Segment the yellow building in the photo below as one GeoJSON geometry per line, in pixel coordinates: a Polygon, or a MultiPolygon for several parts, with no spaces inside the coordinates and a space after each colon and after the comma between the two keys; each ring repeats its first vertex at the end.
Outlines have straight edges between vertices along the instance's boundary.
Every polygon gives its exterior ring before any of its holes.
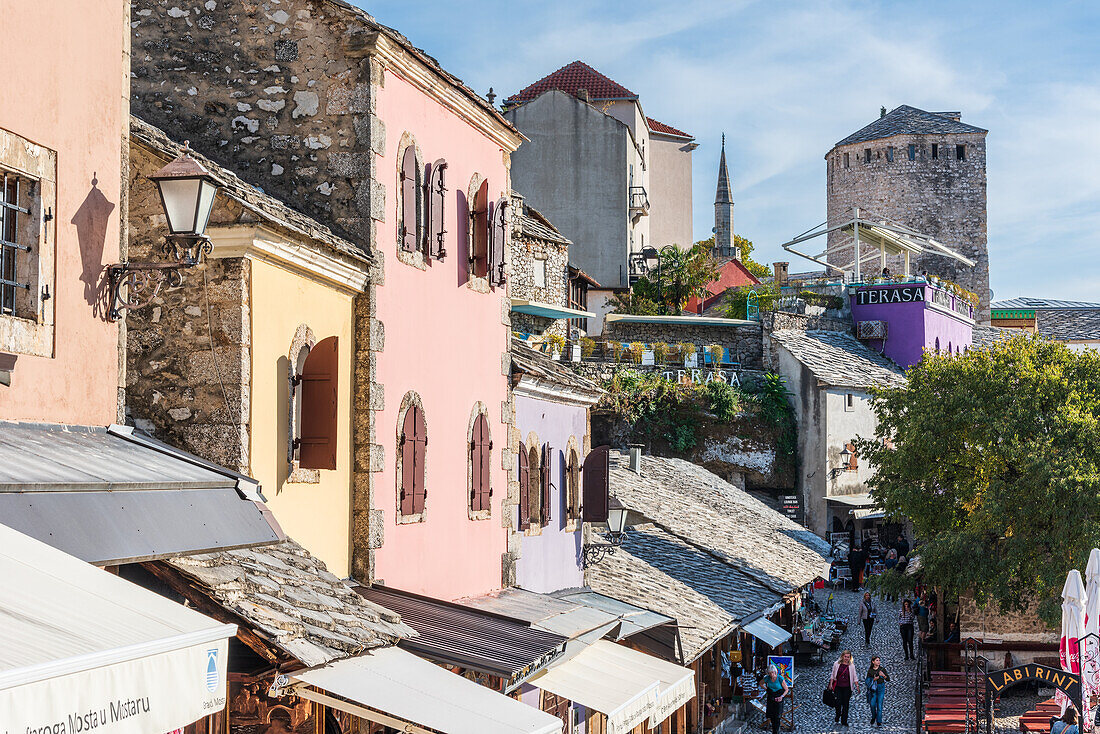
{"type": "MultiPolygon", "coordinates": [[[[222,187],[207,230],[213,248],[203,264],[183,271],[183,285],[132,291],[131,298],[144,305],[131,307],[126,316],[127,413],[135,425],[160,439],[259,480],[270,509],[285,530],[342,578],[350,575],[352,537],[353,381],[356,305],[362,310],[371,272],[371,260],[359,247],[196,154],[222,187]]],[[[130,262],[162,262],[163,209],[146,177],[180,154],[184,148],[156,128],[134,117],[131,127],[129,254],[130,262]]]]}

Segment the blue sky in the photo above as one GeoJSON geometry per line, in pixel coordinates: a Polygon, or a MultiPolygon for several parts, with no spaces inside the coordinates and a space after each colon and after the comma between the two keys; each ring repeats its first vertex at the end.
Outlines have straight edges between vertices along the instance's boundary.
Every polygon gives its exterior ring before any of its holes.
{"type": "Polygon", "coordinates": [[[833,143],[878,117],[879,108],[908,104],[928,110],[962,110],[964,121],[988,129],[988,208],[991,284],[997,299],[1025,295],[1100,301],[1100,33],[1100,3],[968,2],[719,2],[712,0],[661,0],[630,2],[505,1],[426,2],[355,0],[381,22],[397,28],[481,94],[492,86],[502,98],[574,59],[583,60],[640,95],[645,114],[694,134],[700,144],[694,155],[694,224],[696,240],[710,235],[720,134],[725,131],[735,202],[735,230],[756,243],[758,260],[791,259],[777,245],[825,219],[825,155],[833,143]]]}

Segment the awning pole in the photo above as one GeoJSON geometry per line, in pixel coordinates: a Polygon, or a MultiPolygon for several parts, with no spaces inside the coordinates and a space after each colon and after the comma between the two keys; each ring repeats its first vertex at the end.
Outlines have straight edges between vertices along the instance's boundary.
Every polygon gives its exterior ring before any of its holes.
{"type": "Polygon", "coordinates": [[[436,734],[433,731],[385,714],[368,709],[358,705],[329,696],[310,689],[306,684],[300,684],[291,688],[295,694],[304,699],[327,706],[394,729],[407,734],[436,734]]]}
{"type": "Polygon", "coordinates": [[[854,216],[853,222],[854,226],[854,242],[855,256],[854,275],[856,283],[861,281],[861,274],[860,253],[859,248],[860,244],[859,227],[859,207],[853,208],[854,216]]]}

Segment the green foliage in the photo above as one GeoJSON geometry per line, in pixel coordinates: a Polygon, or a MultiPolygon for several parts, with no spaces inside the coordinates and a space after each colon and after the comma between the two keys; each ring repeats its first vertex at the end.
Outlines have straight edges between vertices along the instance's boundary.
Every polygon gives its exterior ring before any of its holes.
{"type": "Polygon", "coordinates": [[[874,438],[858,438],[856,451],[877,469],[870,483],[874,497],[889,515],[909,517],[922,544],[918,549],[924,578],[950,595],[972,589],[979,604],[995,602],[1003,609],[1019,609],[1038,599],[1042,618],[1053,624],[1058,618],[1059,593],[1069,568],[1084,569],[1090,548],[1100,545],[1100,354],[1072,352],[1064,346],[1021,335],[983,350],[973,349],[961,356],[929,356],[908,371],[904,387],[876,390],[871,403],[879,416],[874,438]]]}
{"type": "MultiPolygon", "coordinates": [[[[754,249],[754,242],[734,233],[733,238],[733,244],[740,248],[741,262],[752,274],[758,278],[763,278],[773,275],[772,269],[766,264],[762,264],[754,260],[751,255],[754,249]]],[[[709,249],[713,249],[715,245],[715,237],[712,235],[709,239],[696,242],[696,245],[702,245],[709,249]]]]}
{"type": "Polygon", "coordinates": [[[822,306],[828,309],[838,310],[844,308],[844,300],[840,297],[816,292],[808,290],[803,290],[799,292],[798,297],[808,304],[813,305],[822,306]]]}
{"type": "Polygon", "coordinates": [[[770,372],[765,375],[756,398],[759,412],[768,421],[781,429],[778,447],[780,456],[793,460],[797,453],[797,431],[792,404],[790,398],[794,396],[787,388],[786,383],[780,375],[770,372]]]}
{"type": "Polygon", "coordinates": [[[627,293],[615,296],[612,300],[614,312],[638,315],[659,315],[680,314],[690,297],[706,295],[705,286],[714,281],[718,274],[717,263],[713,258],[709,248],[697,244],[686,251],[672,246],[660,251],[660,268],[654,265],[648,274],[638,278],[627,293]]]}
{"type": "Polygon", "coordinates": [[[709,409],[721,423],[730,423],[742,412],[745,401],[745,396],[740,389],[725,382],[717,379],[705,384],[706,395],[709,409]]]}
{"type": "Polygon", "coordinates": [[[780,296],[780,288],[773,283],[762,283],[757,285],[743,286],[726,291],[721,307],[723,314],[726,318],[741,319],[746,319],[748,294],[752,291],[756,291],[757,301],[761,313],[772,310],[776,301],[780,296]]]}

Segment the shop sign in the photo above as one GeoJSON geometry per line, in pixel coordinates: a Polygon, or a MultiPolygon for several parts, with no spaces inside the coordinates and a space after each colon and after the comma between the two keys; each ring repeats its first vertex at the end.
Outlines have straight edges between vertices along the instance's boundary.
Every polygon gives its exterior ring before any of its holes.
{"type": "Polygon", "coordinates": [[[886,289],[862,290],[856,291],[856,305],[871,305],[899,303],[924,302],[925,289],[923,285],[915,285],[886,289]]]}
{"type": "Polygon", "coordinates": [[[799,495],[780,495],[782,513],[790,519],[796,522],[801,522],[802,514],[802,510],[799,495]]]}

